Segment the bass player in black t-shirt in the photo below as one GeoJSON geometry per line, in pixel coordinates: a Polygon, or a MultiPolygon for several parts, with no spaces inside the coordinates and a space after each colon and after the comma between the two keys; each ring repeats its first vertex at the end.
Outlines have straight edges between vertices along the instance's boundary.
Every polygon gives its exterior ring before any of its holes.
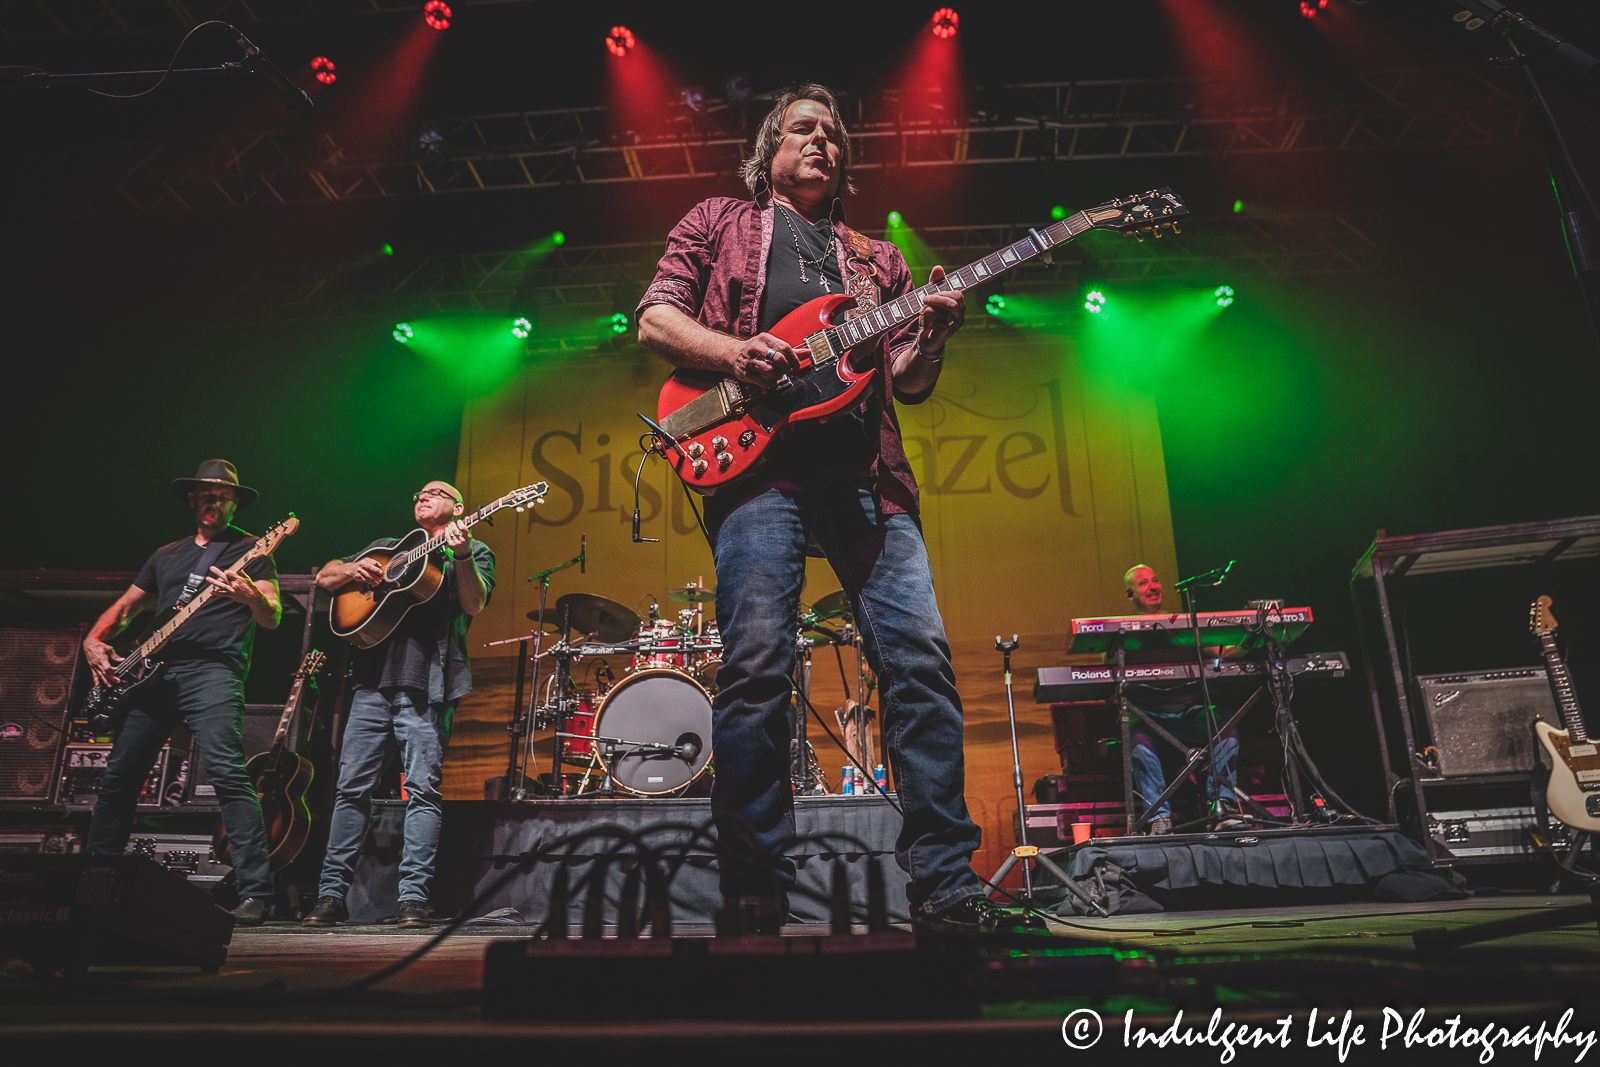
{"type": "Polygon", "coordinates": [[[276,568],[270,555],[255,561],[235,575],[225,572],[255,545],[257,538],[230,524],[236,510],[255,501],[257,492],[241,485],[233,464],[217,459],[202,462],[194,478],[174,480],[172,489],[194,509],[196,534],[161,547],[150,557],[129,589],[95,622],[82,645],[95,681],[107,685],[119,657],[108,643],[147,607],[158,611],[188,603],[207,583],[215,590],[214,598],[180,627],[162,653],[163,673],[131,694],[127,717],[116,734],[90,825],[88,845],[91,854],[121,854],[130,836],[138,794],[161,749],[181,721],[194,733],[208,778],[215,788],[235,867],[240,902],[232,911],[238,925],[261,925],[269,909],[272,895],[262,809],[245,767],[242,739],[244,691],[256,626],[275,629],[282,618],[276,568]]]}
{"type": "MultiPolygon", "coordinates": [[[[470,622],[488,602],[495,580],[493,552],[457,520],[465,513],[462,495],[448,483],[432,480],[413,496],[415,522],[431,537],[444,537],[442,583],[431,598],[410,608],[389,636],[375,645],[355,651],[351,660],[354,690],[342,742],[340,767],[317,903],[302,923],[309,927],[332,927],[349,919],[345,898],[371,810],[371,794],[390,763],[399,758],[407,801],[400,866],[397,923],[402,929],[430,926],[429,898],[441,827],[442,767],[456,705],[472,689],[466,637],[470,622]]],[[[399,543],[386,537],[353,556],[329,562],[318,574],[317,585],[331,592],[354,582],[374,587],[383,580],[383,567],[365,552],[399,543]]]]}

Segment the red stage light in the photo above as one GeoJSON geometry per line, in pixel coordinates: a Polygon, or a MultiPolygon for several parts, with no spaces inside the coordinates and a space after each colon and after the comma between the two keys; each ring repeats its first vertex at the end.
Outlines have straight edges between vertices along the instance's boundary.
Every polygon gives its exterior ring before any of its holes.
{"type": "Polygon", "coordinates": [[[450,24],[450,19],[454,16],[451,8],[442,0],[428,0],[423,9],[424,18],[428,26],[436,30],[445,30],[450,24]]]}
{"type": "Polygon", "coordinates": [[[1301,0],[1299,7],[1302,16],[1309,19],[1316,17],[1319,11],[1327,7],[1328,0],[1301,0]]]}
{"type": "Polygon", "coordinates": [[[634,48],[636,41],[631,31],[626,26],[613,26],[606,40],[606,46],[609,52],[618,57],[624,57],[634,48]]]}
{"type": "Polygon", "coordinates": [[[319,56],[312,59],[310,66],[315,75],[317,81],[323,84],[333,84],[337,79],[335,72],[335,64],[327,57],[319,56]]]}
{"type": "Polygon", "coordinates": [[[941,38],[951,38],[958,32],[959,16],[955,10],[949,7],[942,7],[934,13],[932,20],[932,31],[935,36],[941,38]]]}

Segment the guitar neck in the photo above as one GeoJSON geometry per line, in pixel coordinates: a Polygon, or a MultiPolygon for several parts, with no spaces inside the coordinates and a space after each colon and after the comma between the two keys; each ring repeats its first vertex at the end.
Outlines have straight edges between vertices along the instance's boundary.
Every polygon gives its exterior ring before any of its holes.
{"type": "Polygon", "coordinates": [[[294,713],[299,705],[306,680],[306,674],[297,674],[275,734],[272,746],[272,751],[278,751],[285,746],[288,729],[294,713]]]}
{"type": "Polygon", "coordinates": [[[939,292],[963,292],[1057,246],[1068,242],[1095,226],[1086,212],[1080,212],[1040,230],[1030,231],[1028,236],[881,306],[808,339],[814,358],[835,356],[896,328],[922,314],[922,296],[939,292]],[[829,352],[822,352],[815,341],[825,336],[829,352]]]}
{"type": "MultiPolygon", "coordinates": [[[[169,641],[176,630],[212,599],[216,589],[208,584],[181,610],[153,633],[132,653],[120,663],[114,673],[125,676],[136,671],[140,662],[155,654],[169,641]]],[[[254,559],[254,554],[248,554],[228,569],[226,573],[235,573],[254,559]]]]}
{"type": "Polygon", "coordinates": [[[1570,738],[1576,742],[1582,743],[1588,741],[1577,699],[1567,669],[1556,645],[1554,630],[1539,635],[1553,693],[1570,738]]]}
{"type": "MultiPolygon", "coordinates": [[[[445,533],[440,533],[407,553],[405,560],[407,565],[430,554],[444,545],[446,540],[445,533]]],[[[480,508],[459,520],[463,528],[469,529],[477,523],[487,518],[506,505],[503,498],[480,508]]]]}

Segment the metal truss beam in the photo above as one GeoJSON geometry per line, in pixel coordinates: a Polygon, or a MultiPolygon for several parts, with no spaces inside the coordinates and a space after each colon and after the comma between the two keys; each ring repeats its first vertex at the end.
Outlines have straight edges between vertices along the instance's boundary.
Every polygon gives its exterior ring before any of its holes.
{"type": "MultiPolygon", "coordinates": [[[[220,20],[243,26],[316,21],[374,15],[415,15],[421,11],[422,0],[0,0],[0,40],[54,39],[61,40],[187,30],[207,20],[220,20]]],[[[539,2],[544,0],[452,0],[451,7],[457,9],[539,2]]]]}
{"type": "MultiPolygon", "coordinates": [[[[596,323],[618,311],[631,312],[665,248],[663,240],[625,244],[563,247],[549,252],[518,250],[407,259],[372,255],[351,263],[266,269],[220,277],[195,301],[257,324],[341,320],[385,316],[396,320],[443,313],[528,314],[547,323],[596,323]]],[[[1260,216],[1230,215],[1193,218],[1180,235],[1141,242],[1107,233],[1089,235],[1055,253],[1055,266],[1016,268],[1000,280],[1006,292],[1050,294],[1090,281],[1108,282],[1162,279],[1371,273],[1393,268],[1409,247],[1390,216],[1373,212],[1260,216]]],[[[1025,235],[1028,223],[999,225],[932,227],[917,230],[939,262],[959,267],[1025,235]]],[[[984,328],[989,317],[975,314],[968,323],[984,328]]],[[[920,277],[930,264],[915,264],[920,277]]],[[[579,336],[577,347],[593,343],[579,336]]]]}
{"type": "MultiPolygon", "coordinates": [[[[361,144],[344,142],[316,125],[276,131],[232,132],[197,141],[156,138],[127,142],[110,154],[101,143],[34,153],[52,162],[36,168],[31,185],[42,194],[69,195],[76,206],[98,212],[228,209],[250,204],[316,202],[543,188],[582,184],[636,183],[735,173],[748,147],[749,106],[712,101],[678,109],[671,132],[651,138],[616,129],[605,107],[479,114],[432,120],[409,129],[392,129],[361,144]]],[[[958,123],[909,116],[928,113],[929,104],[881,94],[852,103],[853,168],[864,170],[1003,164],[1073,163],[1104,160],[1401,150],[1505,144],[1516,140],[1526,124],[1520,100],[1507,87],[1510,75],[1451,68],[1360,72],[1319,84],[1292,86],[1270,100],[1239,100],[1220,87],[1192,81],[1135,79],[1017,85],[975,90],[976,109],[958,123]]]]}

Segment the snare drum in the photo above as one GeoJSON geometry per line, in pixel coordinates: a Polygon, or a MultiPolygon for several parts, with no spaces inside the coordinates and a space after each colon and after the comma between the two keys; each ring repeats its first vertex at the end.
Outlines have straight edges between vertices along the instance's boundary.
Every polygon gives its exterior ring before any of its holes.
{"type": "Polygon", "coordinates": [[[692,758],[659,750],[618,748],[613,764],[604,768],[619,788],[638,795],[657,796],[674,793],[698,779],[711,764],[712,703],[706,690],[691,678],[675,670],[660,668],[636,672],[621,680],[601,702],[595,722],[595,734],[636,744],[655,743],[672,746],[690,745],[696,751],[692,758]]]}
{"type": "Polygon", "coordinates": [[[678,625],[665,620],[660,620],[639,630],[637,637],[639,648],[633,657],[633,671],[638,672],[658,668],[664,668],[684,671],[689,668],[689,649],[685,647],[687,641],[692,640],[692,634],[687,634],[678,625]]]}

